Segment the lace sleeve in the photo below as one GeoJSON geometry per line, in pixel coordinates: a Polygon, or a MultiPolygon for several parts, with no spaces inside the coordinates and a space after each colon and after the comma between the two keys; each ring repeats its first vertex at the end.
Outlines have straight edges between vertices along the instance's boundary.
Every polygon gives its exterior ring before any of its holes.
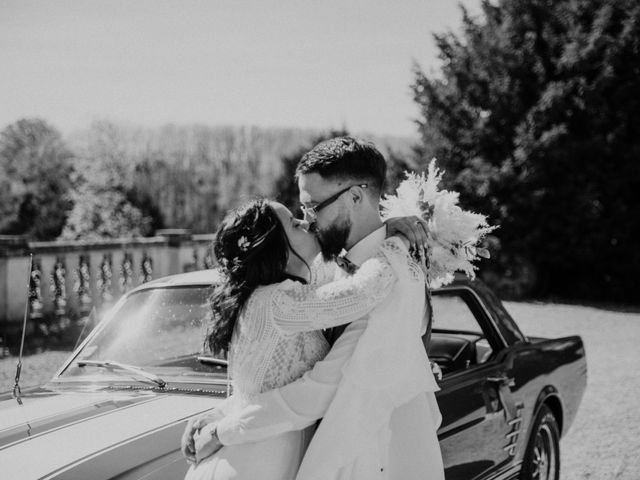
{"type": "Polygon", "coordinates": [[[310,284],[316,285],[317,286],[326,284],[333,281],[335,273],[336,268],[338,268],[334,262],[325,262],[320,253],[314,261],[311,266],[311,270],[312,272],[310,284]]]}
{"type": "Polygon", "coordinates": [[[271,313],[275,324],[279,329],[290,332],[301,332],[328,328],[349,323],[366,315],[389,295],[397,278],[384,252],[384,247],[377,254],[365,262],[354,275],[321,286],[313,285],[305,285],[292,281],[285,281],[275,289],[270,302],[271,313]]]}

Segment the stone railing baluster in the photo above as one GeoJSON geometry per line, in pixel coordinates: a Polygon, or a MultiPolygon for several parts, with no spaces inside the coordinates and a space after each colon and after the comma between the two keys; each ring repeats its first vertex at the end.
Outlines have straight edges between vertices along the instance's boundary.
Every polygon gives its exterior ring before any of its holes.
{"type": "Polygon", "coordinates": [[[63,257],[57,257],[54,266],[54,268],[51,274],[51,290],[53,295],[54,311],[54,315],[61,317],[66,315],[67,298],[66,281],[66,270],[63,257]]]}
{"type": "Polygon", "coordinates": [[[29,296],[29,316],[32,320],[43,318],[43,310],[44,306],[43,302],[41,281],[42,279],[42,268],[40,260],[38,258],[34,258],[30,275],[29,296]]]}
{"type": "Polygon", "coordinates": [[[113,301],[112,284],[112,257],[111,253],[104,253],[102,261],[100,265],[98,284],[99,295],[101,304],[109,304],[113,301]]]}
{"type": "Polygon", "coordinates": [[[142,265],[141,263],[142,282],[140,283],[145,283],[150,281],[153,277],[152,278],[153,270],[153,260],[146,250],[143,254],[142,265]]]}
{"type": "Polygon", "coordinates": [[[76,272],[77,280],[75,286],[75,290],[78,298],[79,308],[79,313],[83,316],[87,315],[91,310],[93,304],[90,285],[91,280],[90,261],[89,255],[85,254],[81,254],[79,257],[79,265],[76,272]]]}
{"type": "Polygon", "coordinates": [[[125,293],[133,288],[133,262],[131,253],[125,252],[120,268],[120,282],[121,292],[125,293]]]}

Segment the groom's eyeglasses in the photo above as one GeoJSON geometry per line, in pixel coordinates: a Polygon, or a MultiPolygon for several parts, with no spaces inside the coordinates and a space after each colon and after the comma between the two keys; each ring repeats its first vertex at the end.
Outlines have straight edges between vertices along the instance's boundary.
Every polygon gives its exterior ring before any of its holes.
{"type": "Polygon", "coordinates": [[[305,205],[301,205],[300,208],[305,218],[311,223],[315,222],[317,218],[318,212],[327,207],[336,201],[342,194],[346,192],[353,187],[356,186],[363,188],[367,188],[369,184],[357,184],[355,185],[351,185],[337,192],[331,196],[319,203],[314,206],[310,207],[306,207],[305,205]]]}

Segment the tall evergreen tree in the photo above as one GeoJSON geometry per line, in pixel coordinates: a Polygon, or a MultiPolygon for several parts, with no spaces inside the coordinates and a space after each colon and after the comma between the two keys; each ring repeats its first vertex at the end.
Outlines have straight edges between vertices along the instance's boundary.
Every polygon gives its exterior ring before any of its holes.
{"type": "Polygon", "coordinates": [[[637,301],[633,278],[640,265],[636,236],[640,229],[640,202],[636,199],[640,186],[640,3],[634,0],[482,0],[481,16],[473,17],[463,10],[463,31],[435,36],[443,66],[438,76],[427,76],[417,68],[413,92],[422,112],[419,122],[423,157],[435,155],[448,172],[447,183],[462,192],[463,204],[489,214],[493,223],[501,224],[498,261],[493,263],[493,280],[512,292],[614,300],[637,301]]]}

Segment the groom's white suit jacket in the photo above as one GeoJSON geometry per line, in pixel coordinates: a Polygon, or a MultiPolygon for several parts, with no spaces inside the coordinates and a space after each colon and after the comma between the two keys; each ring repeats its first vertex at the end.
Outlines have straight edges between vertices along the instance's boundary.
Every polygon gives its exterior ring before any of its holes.
{"type": "MultiPolygon", "coordinates": [[[[331,450],[338,448],[332,443],[331,432],[323,432],[321,427],[310,445],[307,458],[303,460],[298,480],[323,479],[362,479],[443,480],[444,476],[441,456],[436,434],[441,418],[434,393],[438,388],[429,368],[423,368],[428,377],[424,381],[423,392],[395,408],[392,412],[388,429],[383,429],[376,439],[365,439],[366,448],[359,451],[359,457],[347,468],[325,469],[318,457],[327,451],[327,462],[332,462],[331,450]]],[[[222,444],[229,445],[258,441],[287,431],[304,429],[329,413],[335,418],[335,408],[350,410],[349,399],[335,394],[343,376],[343,371],[352,358],[368,324],[368,318],[362,318],[351,323],[336,341],[327,356],[299,379],[283,387],[263,393],[239,413],[225,417],[217,423],[217,432],[222,444]],[[334,399],[341,404],[331,405],[334,399]]],[[[359,266],[378,251],[386,236],[386,227],[381,227],[357,243],[346,255],[351,262],[359,266]]],[[[377,309],[392,309],[417,300],[408,289],[398,285],[377,309]]],[[[329,277],[326,282],[347,274],[336,266],[333,278],[329,277]]],[[[418,296],[424,310],[424,295],[418,296]]],[[[354,399],[355,402],[367,402],[364,398],[354,399]]],[[[331,425],[334,430],[339,430],[341,425],[331,425]]],[[[389,329],[393,326],[393,319],[389,319],[389,329]]],[[[402,344],[393,348],[403,349],[402,344]]]]}

